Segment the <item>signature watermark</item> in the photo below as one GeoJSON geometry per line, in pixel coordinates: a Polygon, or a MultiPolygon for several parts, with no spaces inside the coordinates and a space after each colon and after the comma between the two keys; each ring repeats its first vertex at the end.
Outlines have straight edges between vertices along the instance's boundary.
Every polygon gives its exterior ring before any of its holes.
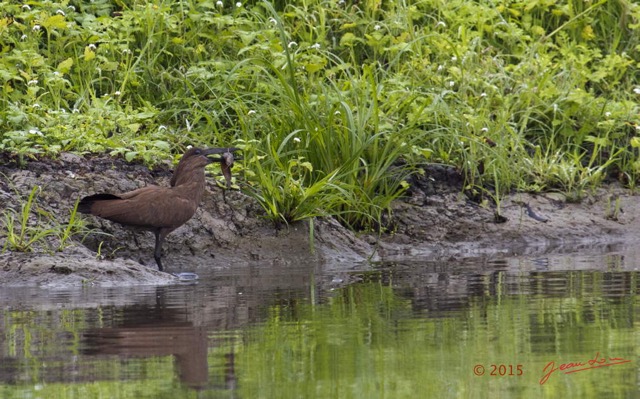
{"type": "Polygon", "coordinates": [[[542,369],[543,375],[539,382],[541,385],[545,384],[554,373],[558,371],[568,374],[599,368],[623,364],[631,362],[631,360],[617,357],[610,357],[600,356],[600,352],[597,352],[594,357],[586,361],[564,363],[557,365],[555,361],[550,362],[542,369]]]}

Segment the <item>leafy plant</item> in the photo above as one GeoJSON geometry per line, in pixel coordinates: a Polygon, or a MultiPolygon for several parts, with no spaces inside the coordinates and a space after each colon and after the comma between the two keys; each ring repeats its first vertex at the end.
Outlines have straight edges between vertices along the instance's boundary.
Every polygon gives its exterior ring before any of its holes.
{"type": "Polygon", "coordinates": [[[169,157],[191,143],[224,146],[242,142],[249,155],[245,162],[246,191],[260,201],[270,219],[289,221],[330,214],[356,229],[379,229],[392,201],[404,193],[406,176],[426,162],[449,164],[463,172],[468,190],[502,196],[514,190],[564,190],[579,196],[611,175],[634,188],[640,178],[637,147],[632,144],[640,123],[638,74],[640,39],[640,5],[629,1],[591,1],[573,0],[522,2],[473,1],[469,0],[402,2],[309,0],[304,2],[247,1],[241,4],[205,1],[113,2],[100,0],[89,3],[41,2],[22,4],[0,0],[0,151],[12,153],[24,163],[39,155],[55,156],[61,152],[106,153],[151,165],[169,157]]]}

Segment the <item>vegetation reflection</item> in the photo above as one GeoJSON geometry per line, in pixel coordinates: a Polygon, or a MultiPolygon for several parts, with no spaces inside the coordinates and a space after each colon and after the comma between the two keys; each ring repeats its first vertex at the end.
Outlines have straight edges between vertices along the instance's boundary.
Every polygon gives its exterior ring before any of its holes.
{"type": "Polygon", "coordinates": [[[633,272],[551,272],[517,275],[501,272],[484,274],[422,273],[362,272],[352,276],[353,284],[328,290],[324,284],[312,284],[308,294],[298,292],[291,297],[273,291],[253,324],[227,330],[197,323],[202,314],[185,314],[181,309],[161,306],[101,307],[97,309],[6,310],[1,313],[0,396],[4,398],[44,397],[51,398],[160,398],[187,397],[298,398],[412,398],[417,396],[451,398],[537,397],[632,397],[637,389],[635,385],[638,333],[636,327],[638,279],[633,272]],[[573,363],[572,370],[601,358],[624,358],[627,363],[566,374],[559,365],[573,363]],[[556,369],[542,386],[541,381],[549,364],[556,369]],[[131,308],[154,316],[142,321],[131,308]]]}

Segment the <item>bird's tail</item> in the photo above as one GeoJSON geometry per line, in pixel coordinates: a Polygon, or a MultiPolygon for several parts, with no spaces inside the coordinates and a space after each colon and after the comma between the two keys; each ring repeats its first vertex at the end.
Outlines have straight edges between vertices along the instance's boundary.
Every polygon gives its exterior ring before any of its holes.
{"type": "Polygon", "coordinates": [[[78,205],[78,212],[86,214],[92,214],[92,208],[95,203],[103,201],[112,200],[120,200],[121,198],[115,195],[111,194],[95,194],[93,195],[87,196],[81,199],[78,205]]]}

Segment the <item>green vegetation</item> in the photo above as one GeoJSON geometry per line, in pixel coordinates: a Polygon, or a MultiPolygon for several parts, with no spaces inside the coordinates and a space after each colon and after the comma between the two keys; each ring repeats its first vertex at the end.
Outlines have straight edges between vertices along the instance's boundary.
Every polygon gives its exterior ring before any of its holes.
{"type": "Polygon", "coordinates": [[[93,231],[86,227],[84,221],[77,217],[77,201],[70,213],[68,222],[60,225],[51,214],[37,205],[37,197],[40,191],[40,187],[34,186],[27,199],[23,201],[18,212],[10,208],[5,209],[0,220],[0,225],[4,225],[5,229],[0,238],[4,235],[5,244],[1,249],[0,253],[7,250],[23,252],[42,251],[61,251],[72,244],[71,238],[77,235],[84,235],[93,231]]]}
{"type": "Polygon", "coordinates": [[[611,175],[634,188],[640,176],[640,83],[640,4],[627,0],[572,0],[524,2],[483,0],[351,1],[310,0],[301,2],[160,1],[154,2],[97,0],[90,2],[0,2],[0,149],[22,159],[37,155],[53,155],[63,151],[109,154],[148,163],[179,154],[189,144],[244,147],[243,190],[257,199],[271,219],[284,222],[331,214],[355,229],[378,229],[391,201],[406,190],[406,178],[427,163],[442,163],[456,167],[465,175],[467,191],[487,194],[499,204],[501,196],[514,190],[561,190],[576,199],[611,175]]]}

